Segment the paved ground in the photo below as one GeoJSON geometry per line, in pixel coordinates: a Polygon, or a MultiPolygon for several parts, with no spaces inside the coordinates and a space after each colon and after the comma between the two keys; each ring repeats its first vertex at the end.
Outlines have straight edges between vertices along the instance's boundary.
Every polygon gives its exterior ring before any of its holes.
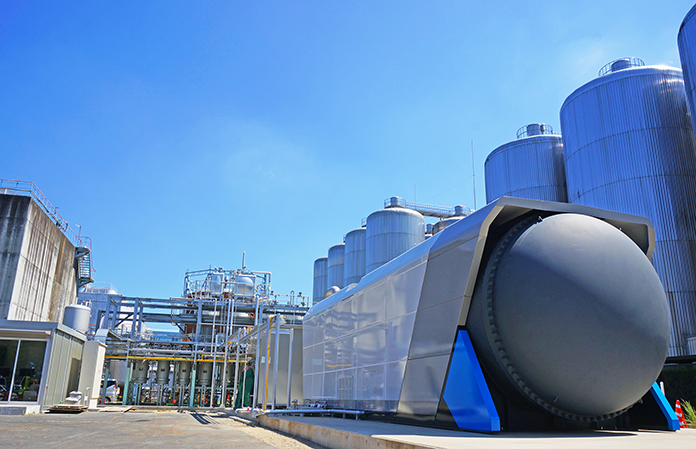
{"type": "Polygon", "coordinates": [[[675,432],[641,431],[595,431],[540,433],[513,433],[483,434],[422,427],[408,426],[381,422],[323,417],[304,417],[285,416],[273,418],[287,423],[283,426],[273,426],[289,433],[301,436],[333,448],[364,447],[382,448],[387,447],[461,449],[520,449],[520,447],[577,449],[582,448],[643,449],[696,448],[696,429],[685,429],[675,432]],[[354,438],[345,433],[367,437],[367,439],[354,438]]]}
{"type": "Polygon", "coordinates": [[[0,415],[0,449],[27,448],[126,448],[139,449],[162,448],[172,449],[179,448],[223,448],[232,447],[248,449],[316,449],[320,446],[282,435],[260,427],[251,427],[236,421],[225,414],[188,412],[128,411],[130,412],[86,412],[78,414],[6,415],[0,415]]]}

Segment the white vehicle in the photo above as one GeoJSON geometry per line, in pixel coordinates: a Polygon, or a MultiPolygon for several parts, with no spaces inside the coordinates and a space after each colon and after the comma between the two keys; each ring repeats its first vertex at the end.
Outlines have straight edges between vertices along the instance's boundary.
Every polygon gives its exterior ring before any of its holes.
{"type": "MultiPolygon", "coordinates": [[[[118,397],[120,393],[120,389],[118,386],[117,380],[113,379],[107,379],[107,386],[106,393],[103,403],[114,403],[118,401],[118,397]]],[[[102,389],[103,387],[103,381],[102,383],[102,389]]]]}

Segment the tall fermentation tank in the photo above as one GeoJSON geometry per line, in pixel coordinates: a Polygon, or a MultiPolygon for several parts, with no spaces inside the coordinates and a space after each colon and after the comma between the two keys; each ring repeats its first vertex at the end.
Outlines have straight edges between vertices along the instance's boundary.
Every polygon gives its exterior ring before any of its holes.
{"type": "Polygon", "coordinates": [[[344,287],[344,264],[345,244],[341,243],[333,246],[328,250],[327,273],[327,284],[329,288],[336,285],[339,289],[344,287]]]}
{"type": "Polygon", "coordinates": [[[324,295],[328,289],[328,276],[327,272],[328,266],[328,257],[322,257],[315,260],[314,265],[313,292],[313,304],[316,304],[324,298],[324,295]]]}
{"type": "Polygon", "coordinates": [[[345,286],[359,282],[361,278],[365,275],[365,266],[366,261],[365,256],[366,230],[364,227],[355,229],[346,234],[345,241],[344,277],[344,282],[345,286]]]}
{"type": "Polygon", "coordinates": [[[693,121],[696,117],[694,113],[696,106],[696,5],[694,5],[683,20],[678,35],[678,44],[686,92],[693,121]]]}
{"type": "Polygon", "coordinates": [[[566,185],[562,139],[560,134],[554,132],[550,125],[541,123],[534,123],[521,128],[517,131],[517,139],[500,146],[489,154],[484,164],[486,195],[487,203],[503,196],[562,202],[567,202],[566,185]]]}
{"type": "Polygon", "coordinates": [[[372,213],[368,217],[366,223],[366,273],[371,272],[425,240],[425,229],[424,218],[419,212],[398,206],[398,198],[392,198],[392,204],[386,208],[372,213]]]}
{"type": "Polygon", "coordinates": [[[149,362],[146,360],[142,360],[138,362],[135,362],[134,367],[134,371],[132,377],[133,382],[138,383],[143,383],[148,380],[149,366],[149,362]]]}
{"type": "Polygon", "coordinates": [[[213,372],[213,362],[198,362],[198,370],[196,374],[196,384],[201,385],[207,386],[211,384],[213,372]]]}
{"type": "Polygon", "coordinates": [[[157,373],[156,380],[158,384],[165,384],[169,383],[170,366],[170,362],[167,360],[159,360],[157,366],[157,373]]]}
{"type": "Polygon", "coordinates": [[[182,361],[179,363],[178,374],[178,383],[181,385],[185,385],[189,383],[191,372],[191,361],[182,361]]]}
{"type": "Polygon", "coordinates": [[[669,356],[686,355],[686,338],[696,334],[696,268],[693,256],[696,252],[696,145],[681,70],[665,66],[646,66],[637,58],[624,58],[608,64],[600,71],[600,76],[577,89],[565,100],[560,113],[564,147],[569,202],[648,217],[655,226],[656,247],[652,261],[661,279],[670,302],[672,322],[669,356]]]}

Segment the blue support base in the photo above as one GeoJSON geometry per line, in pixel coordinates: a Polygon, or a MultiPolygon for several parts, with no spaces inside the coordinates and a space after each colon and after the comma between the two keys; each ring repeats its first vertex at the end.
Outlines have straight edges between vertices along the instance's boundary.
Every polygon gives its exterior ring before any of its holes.
{"type": "Polygon", "coordinates": [[[496,432],[501,430],[499,417],[467,331],[459,329],[443,394],[443,399],[458,427],[463,430],[470,430],[488,432],[496,432]]]}
{"type": "Polygon", "coordinates": [[[667,422],[667,426],[669,430],[675,431],[680,429],[679,420],[675,412],[672,408],[656,382],[652,386],[650,390],[654,399],[655,399],[667,422]]]}

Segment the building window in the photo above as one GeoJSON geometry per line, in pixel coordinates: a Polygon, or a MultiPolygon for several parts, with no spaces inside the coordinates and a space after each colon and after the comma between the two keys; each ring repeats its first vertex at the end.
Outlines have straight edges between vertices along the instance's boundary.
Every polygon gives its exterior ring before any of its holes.
{"type": "Polygon", "coordinates": [[[0,340],[0,401],[20,401],[37,402],[38,394],[41,383],[44,357],[46,348],[46,341],[20,340],[0,340]]]}

